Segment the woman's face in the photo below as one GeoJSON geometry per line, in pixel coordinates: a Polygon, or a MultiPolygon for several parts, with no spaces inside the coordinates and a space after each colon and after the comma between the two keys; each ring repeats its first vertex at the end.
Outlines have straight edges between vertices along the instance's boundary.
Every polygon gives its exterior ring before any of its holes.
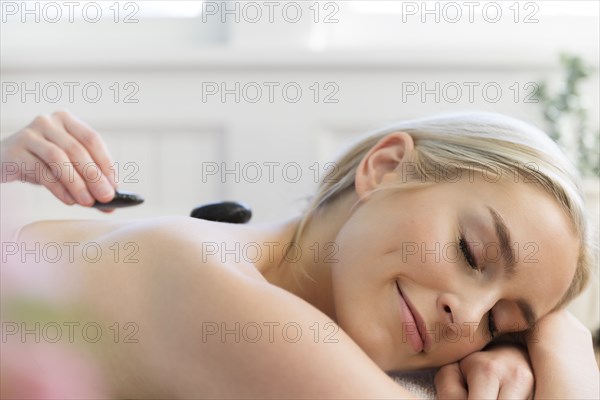
{"type": "Polygon", "coordinates": [[[491,322],[500,334],[524,330],[530,327],[526,319],[539,318],[549,312],[567,290],[575,271],[579,243],[567,216],[550,196],[531,183],[507,181],[491,182],[475,172],[454,183],[440,183],[404,190],[369,190],[387,186],[399,177],[376,168],[390,168],[385,153],[362,165],[357,174],[357,197],[370,193],[355,209],[336,237],[339,248],[332,270],[332,283],[337,322],[383,370],[408,370],[441,365],[456,361],[482,348],[491,340],[489,326],[491,322]],[[500,250],[502,241],[508,241],[512,256],[500,250]],[[473,254],[464,258],[463,249],[473,254]]]}

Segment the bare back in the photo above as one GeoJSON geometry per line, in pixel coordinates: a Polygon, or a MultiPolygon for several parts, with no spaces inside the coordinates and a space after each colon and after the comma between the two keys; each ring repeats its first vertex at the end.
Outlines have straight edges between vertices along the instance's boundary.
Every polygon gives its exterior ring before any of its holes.
{"type": "Polygon", "coordinates": [[[245,261],[221,263],[217,257],[208,257],[202,243],[231,243],[248,240],[248,231],[238,226],[176,217],[165,217],[149,220],[128,222],[50,221],[36,223],[25,227],[18,238],[18,242],[39,243],[41,249],[50,242],[76,249],[71,257],[54,262],[23,263],[18,268],[36,269],[53,279],[52,283],[62,292],[60,303],[73,305],[65,318],[85,323],[94,322],[106,332],[98,342],[84,344],[103,372],[104,378],[116,396],[123,397],[319,397],[395,397],[408,395],[371,361],[345,333],[338,329],[332,341],[315,340],[314,329],[333,323],[327,316],[299,298],[267,282],[255,266],[245,261]],[[346,382],[343,388],[331,382],[346,382]]]}

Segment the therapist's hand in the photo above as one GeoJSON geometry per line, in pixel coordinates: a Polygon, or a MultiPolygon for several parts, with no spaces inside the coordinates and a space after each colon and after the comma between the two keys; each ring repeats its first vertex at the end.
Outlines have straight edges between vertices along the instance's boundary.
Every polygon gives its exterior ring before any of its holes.
{"type": "Polygon", "coordinates": [[[527,352],[524,347],[511,344],[499,344],[487,350],[475,352],[466,357],[459,362],[446,365],[439,370],[435,377],[435,383],[437,395],[440,400],[447,399],[529,399],[533,397],[534,383],[534,377],[527,352]]]}
{"type": "Polygon", "coordinates": [[[16,181],[29,182],[45,186],[60,200],[69,205],[77,203],[83,206],[92,206],[95,201],[107,202],[113,199],[117,185],[114,174],[113,164],[106,147],[99,134],[87,125],[66,111],[58,111],[49,116],[38,116],[26,127],[1,142],[2,183],[16,181]]]}

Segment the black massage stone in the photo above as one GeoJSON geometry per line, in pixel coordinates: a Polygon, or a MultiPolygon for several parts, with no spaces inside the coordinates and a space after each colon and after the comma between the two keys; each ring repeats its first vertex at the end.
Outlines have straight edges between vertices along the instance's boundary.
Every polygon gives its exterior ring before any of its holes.
{"type": "Polygon", "coordinates": [[[138,205],[144,202],[144,199],[140,196],[134,193],[122,191],[115,191],[115,195],[113,199],[107,203],[103,203],[96,201],[93,207],[100,209],[112,209],[117,208],[128,207],[138,205]]]}
{"type": "Polygon", "coordinates": [[[213,203],[197,207],[191,211],[191,217],[201,219],[219,222],[235,223],[242,224],[247,222],[251,219],[252,213],[250,208],[240,203],[234,202],[226,201],[224,202],[213,203]]]}

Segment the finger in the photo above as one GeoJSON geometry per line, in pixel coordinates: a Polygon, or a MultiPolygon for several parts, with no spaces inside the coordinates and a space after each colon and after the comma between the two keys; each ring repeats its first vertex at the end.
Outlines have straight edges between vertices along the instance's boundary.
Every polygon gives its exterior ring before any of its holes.
{"type": "Polygon", "coordinates": [[[112,213],[116,210],[114,209],[99,209],[101,212],[110,214],[111,213],[112,213]]]}
{"type": "MultiPolygon", "coordinates": [[[[59,147],[43,138],[31,137],[27,142],[27,150],[31,153],[36,156],[41,166],[47,168],[56,175],[63,186],[67,189],[70,194],[80,205],[87,206],[92,206],[94,201],[85,183],[77,171],[66,168],[71,162],[65,153],[59,147]]],[[[42,175],[46,174],[45,170],[42,175]]]]}
{"type": "Polygon", "coordinates": [[[514,384],[507,382],[500,387],[500,392],[497,399],[504,400],[512,400],[521,399],[526,400],[532,398],[532,391],[523,385],[514,384]]]}
{"type": "Polygon", "coordinates": [[[504,380],[501,385],[498,399],[506,400],[509,399],[528,399],[533,397],[534,383],[534,377],[531,370],[523,369],[516,372],[509,378],[504,380]]]}
{"type": "Polygon", "coordinates": [[[89,191],[94,198],[102,202],[110,201],[114,196],[114,189],[97,164],[92,158],[84,146],[76,139],[61,128],[57,126],[52,129],[44,131],[44,137],[56,145],[65,152],[69,160],[77,160],[72,164],[83,179],[89,191]]]}
{"type": "Polygon", "coordinates": [[[479,371],[472,371],[468,374],[466,376],[468,391],[468,400],[475,399],[479,400],[486,399],[497,399],[498,397],[500,386],[499,378],[492,372],[482,367],[479,371]]]}
{"type": "Polygon", "coordinates": [[[467,398],[466,382],[459,367],[458,363],[453,363],[443,367],[436,373],[434,381],[436,389],[437,396],[440,400],[449,399],[463,399],[467,398]]]}
{"type": "MultiPolygon", "coordinates": [[[[56,197],[64,203],[68,205],[74,205],[75,201],[64,186],[57,177],[53,178],[51,174],[44,174],[40,177],[36,177],[37,173],[24,174],[25,181],[33,183],[39,183],[45,187],[56,197]]],[[[24,151],[21,155],[20,159],[28,171],[35,171],[36,166],[46,165],[41,160],[31,153],[24,151]]]]}
{"type": "Polygon", "coordinates": [[[115,190],[118,186],[115,174],[114,163],[102,138],[95,130],[74,116],[68,113],[60,113],[63,121],[65,129],[79,141],[87,150],[96,163],[99,165],[101,170],[115,190]]]}

